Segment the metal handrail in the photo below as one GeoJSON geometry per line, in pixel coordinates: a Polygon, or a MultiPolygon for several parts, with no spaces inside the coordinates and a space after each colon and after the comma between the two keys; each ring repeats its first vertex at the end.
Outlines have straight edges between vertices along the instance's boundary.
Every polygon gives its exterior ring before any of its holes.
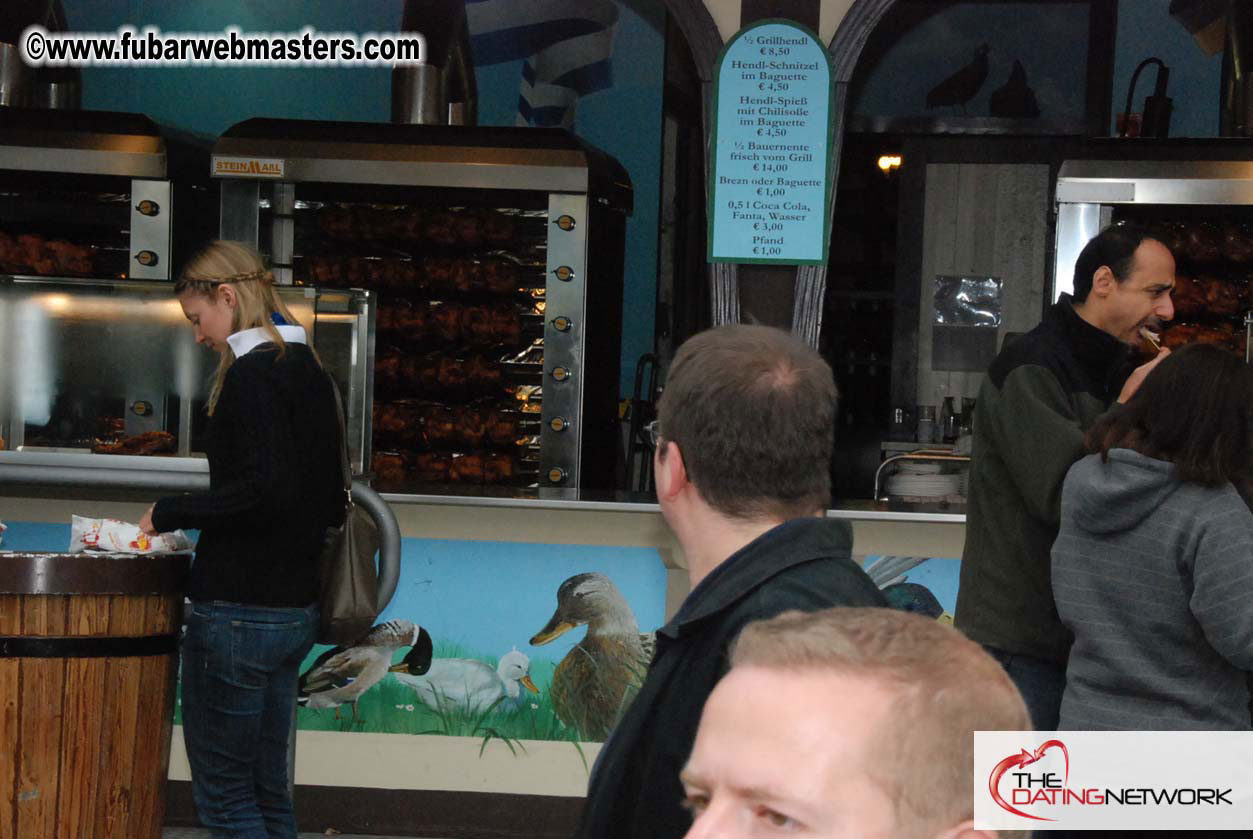
{"type": "Polygon", "coordinates": [[[945,450],[930,452],[926,450],[919,450],[914,452],[905,453],[884,459],[878,467],[874,476],[873,495],[874,500],[880,500],[879,483],[883,468],[890,463],[903,460],[969,462],[971,458],[967,455],[957,455],[945,450]]]}
{"type": "MultiPolygon", "coordinates": [[[[126,457],[130,464],[144,462],[153,468],[120,468],[104,465],[100,460],[121,456],[78,454],[40,454],[17,452],[0,452],[0,484],[13,485],[65,486],[166,492],[203,491],[210,487],[207,460],[126,457]]],[[[400,571],[401,538],[398,521],[391,509],[378,493],[362,483],[354,481],[352,489],[354,500],[375,520],[380,538],[378,565],[379,583],[379,612],[383,611],[390,602],[397,588],[400,571]]]]}

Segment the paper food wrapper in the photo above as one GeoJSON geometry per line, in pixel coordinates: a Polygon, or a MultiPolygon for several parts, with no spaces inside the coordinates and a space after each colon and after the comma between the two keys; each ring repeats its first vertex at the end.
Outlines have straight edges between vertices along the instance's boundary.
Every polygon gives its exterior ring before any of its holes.
{"type": "Polygon", "coordinates": [[[88,551],[130,554],[157,554],[190,552],[194,546],[183,531],[179,530],[150,537],[142,533],[136,525],[113,519],[94,519],[73,515],[72,520],[72,530],[69,551],[74,553],[88,551]]]}

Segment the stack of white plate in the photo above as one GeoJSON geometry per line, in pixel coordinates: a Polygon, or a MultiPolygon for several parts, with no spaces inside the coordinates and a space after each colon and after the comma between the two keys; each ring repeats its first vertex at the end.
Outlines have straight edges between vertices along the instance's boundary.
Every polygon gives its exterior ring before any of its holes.
{"type": "Polygon", "coordinates": [[[890,496],[906,496],[928,498],[937,498],[962,494],[962,474],[942,474],[940,464],[918,463],[901,464],[897,472],[887,479],[885,489],[890,496]]]}

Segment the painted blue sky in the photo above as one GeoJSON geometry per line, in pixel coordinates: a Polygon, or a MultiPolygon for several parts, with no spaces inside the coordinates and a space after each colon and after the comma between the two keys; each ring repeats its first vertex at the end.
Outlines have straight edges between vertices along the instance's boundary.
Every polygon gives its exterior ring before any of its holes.
{"type": "Polygon", "coordinates": [[[556,590],[565,579],[583,572],[602,572],[614,582],[633,609],[641,631],[652,631],[664,622],[666,572],[658,552],[650,548],[404,539],[402,543],[402,576],[395,598],[380,619],[407,618],[425,627],[435,640],[459,644],[476,656],[498,657],[515,646],[534,659],[560,660],[587,632],[580,627],[541,647],[531,647],[528,640],[546,624],[556,608],[556,590]]]}

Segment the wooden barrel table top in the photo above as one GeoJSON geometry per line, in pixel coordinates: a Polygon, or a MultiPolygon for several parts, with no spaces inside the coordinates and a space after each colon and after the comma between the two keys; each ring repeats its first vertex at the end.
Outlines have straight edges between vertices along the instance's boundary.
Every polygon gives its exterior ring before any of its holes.
{"type": "Polygon", "coordinates": [[[0,740],[10,745],[0,753],[0,839],[159,839],[162,823],[184,586],[190,566],[189,555],[124,555],[0,551],[0,740]]]}
{"type": "Polygon", "coordinates": [[[30,594],[49,595],[72,594],[153,594],[182,593],[190,565],[190,554],[123,555],[96,553],[16,552],[0,550],[0,594],[30,594]]]}

